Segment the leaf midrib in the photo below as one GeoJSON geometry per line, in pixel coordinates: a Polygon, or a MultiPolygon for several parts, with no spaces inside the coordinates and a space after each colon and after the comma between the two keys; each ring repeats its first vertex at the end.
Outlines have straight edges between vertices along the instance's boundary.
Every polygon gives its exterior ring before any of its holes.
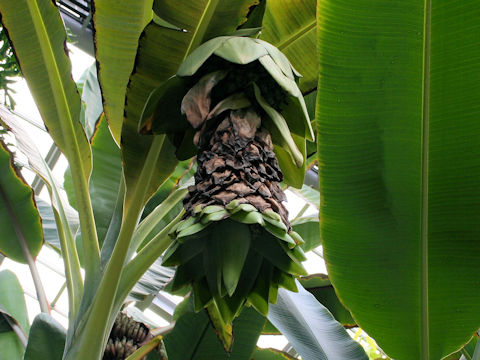
{"type": "Polygon", "coordinates": [[[431,0],[425,0],[424,7],[424,39],[423,46],[424,50],[423,59],[423,72],[422,77],[423,81],[422,88],[423,97],[422,106],[422,151],[421,198],[421,336],[422,340],[421,355],[423,360],[429,360],[429,314],[428,273],[428,201],[429,142],[430,98],[430,66],[431,44],[431,0]]]}
{"type": "Polygon", "coordinates": [[[316,29],[316,18],[301,28],[291,36],[286,38],[285,40],[277,44],[277,48],[283,51],[299,39],[304,36],[311,31],[316,29]]]}
{"type": "MultiPolygon", "coordinates": [[[[73,117],[68,105],[67,96],[63,87],[60,72],[56,64],[54,52],[51,43],[46,26],[44,24],[41,12],[36,1],[26,2],[32,21],[39,38],[39,45],[42,50],[43,56],[50,61],[45,61],[45,63],[54,95],[55,106],[61,129],[65,139],[70,139],[72,143],[71,146],[74,153],[80,153],[78,141],[74,135],[75,133],[73,126],[73,117]],[[67,117],[66,121],[61,121],[64,115],[67,117]]],[[[64,151],[69,150],[67,156],[70,155],[71,150],[67,144],[69,141],[63,143],[65,147],[64,151]]],[[[85,170],[81,161],[79,166],[82,170],[82,175],[85,175],[85,170]]]]}
{"type": "Polygon", "coordinates": [[[186,51],[182,63],[190,53],[202,43],[202,42],[211,19],[218,5],[219,0],[209,0],[202,13],[195,29],[191,40],[186,51]]]}

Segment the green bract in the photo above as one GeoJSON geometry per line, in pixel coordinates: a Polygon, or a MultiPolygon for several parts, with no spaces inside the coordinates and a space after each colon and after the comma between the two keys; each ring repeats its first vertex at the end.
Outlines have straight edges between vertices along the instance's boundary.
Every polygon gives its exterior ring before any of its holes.
{"type": "Polygon", "coordinates": [[[297,233],[288,230],[278,215],[273,211],[260,212],[249,204],[239,204],[235,200],[224,207],[213,205],[198,210],[196,214],[181,221],[173,230],[171,235],[175,240],[164,255],[163,265],[178,267],[170,287],[173,292],[191,284],[193,286],[195,309],[198,311],[214,302],[224,320],[229,323],[239,314],[245,303],[249,303],[265,316],[268,311],[268,302],[276,303],[278,287],[282,287],[296,292],[295,276],[307,274],[301,263],[306,257],[298,245],[304,242],[297,233]]]}

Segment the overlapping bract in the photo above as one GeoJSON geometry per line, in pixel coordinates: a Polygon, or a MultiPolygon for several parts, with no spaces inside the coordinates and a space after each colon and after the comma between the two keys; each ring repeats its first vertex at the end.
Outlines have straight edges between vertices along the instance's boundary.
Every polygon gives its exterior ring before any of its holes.
{"type": "MultiPolygon", "coordinates": [[[[196,146],[198,164],[195,181],[184,201],[186,215],[171,233],[174,240],[164,256],[163,265],[178,267],[170,288],[175,291],[192,284],[195,306],[197,311],[214,303],[225,323],[229,323],[238,315],[245,304],[250,304],[263,314],[268,313],[268,302],[276,302],[278,286],[296,291],[295,277],[306,273],[301,264],[305,257],[299,245],[304,242],[299,235],[291,230],[287,211],[282,202],[286,199],[279,182],[284,180],[297,186],[303,182],[305,163],[305,138],[312,135],[302,96],[296,84],[297,74],[283,54],[271,45],[256,39],[237,37],[220,37],[209,41],[194,51],[181,66],[176,77],[171,79],[164,87],[155,91],[144,109],[153,109],[153,100],[157,101],[155,113],[163,107],[175,104],[187,120],[190,143],[196,146]],[[296,172],[296,177],[288,172],[285,180],[282,168],[296,172]],[[171,95],[183,94],[180,102],[171,95]]],[[[164,124],[156,128],[168,133],[170,128],[178,130],[182,126],[178,124],[164,124]]],[[[155,129],[155,114],[144,123],[144,129],[155,129]]]]}
{"type": "Polygon", "coordinates": [[[296,292],[295,277],[306,273],[301,263],[305,258],[303,252],[294,242],[299,236],[295,233],[288,234],[282,222],[272,218],[253,209],[244,207],[228,210],[214,206],[208,206],[197,216],[190,217],[181,224],[175,233],[177,237],[165,255],[163,265],[178,266],[171,288],[175,291],[190,283],[193,287],[195,310],[200,310],[213,302],[216,306],[225,322],[229,323],[236,317],[247,302],[251,304],[260,312],[266,315],[268,311],[268,302],[276,302],[278,287],[283,287],[296,292]],[[256,222],[272,224],[268,230],[256,222]],[[283,234],[283,239],[278,239],[277,234],[283,234]],[[230,219],[241,219],[243,222],[230,219]]]}

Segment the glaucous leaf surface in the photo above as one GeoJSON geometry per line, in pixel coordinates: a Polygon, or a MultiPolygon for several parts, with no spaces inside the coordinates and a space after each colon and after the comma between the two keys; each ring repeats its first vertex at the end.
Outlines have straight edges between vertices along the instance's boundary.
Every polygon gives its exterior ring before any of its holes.
{"type": "Polygon", "coordinates": [[[279,289],[277,303],[269,306],[268,319],[289,341],[295,349],[304,360],[333,360],[358,359],[367,360],[368,358],[361,346],[353,340],[340,323],[335,320],[331,313],[308,292],[307,292],[297,280],[298,294],[284,289],[279,289]]]}

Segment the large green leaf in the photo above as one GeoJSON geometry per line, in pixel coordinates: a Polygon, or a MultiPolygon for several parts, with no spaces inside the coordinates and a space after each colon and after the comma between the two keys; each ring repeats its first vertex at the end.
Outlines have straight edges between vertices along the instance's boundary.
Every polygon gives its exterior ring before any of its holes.
{"type": "MultiPolygon", "coordinates": [[[[81,121],[90,140],[91,144],[93,160],[93,169],[89,184],[89,189],[92,200],[92,205],[99,242],[99,245],[102,246],[113,215],[120,185],[122,171],[120,149],[113,138],[108,126],[103,110],[102,103],[102,96],[97,77],[96,64],[94,64],[86,70],[77,84],[82,90],[82,103],[84,109],[81,115],[81,121]]],[[[65,173],[64,186],[70,202],[72,206],[76,206],[74,192],[72,175],[69,167],[65,173]]]]}
{"type": "Polygon", "coordinates": [[[321,204],[321,233],[329,275],[340,298],[361,327],[369,333],[390,356],[400,359],[439,359],[460,348],[480,326],[480,284],[475,268],[480,262],[480,189],[477,182],[480,177],[480,65],[480,52],[477,41],[480,36],[480,8],[477,1],[362,0],[358,1],[320,0],[318,9],[320,73],[317,106],[321,204]]]}
{"type": "Polygon", "coordinates": [[[97,237],[88,189],[88,182],[92,167],[91,149],[88,141],[79,119],[81,107],[80,98],[71,75],[71,65],[66,52],[66,34],[61,17],[55,3],[50,1],[7,0],[0,3],[0,13],[3,23],[7,29],[14,48],[24,76],[46,126],[55,143],[64,154],[68,160],[73,173],[75,193],[79,212],[84,252],[89,254],[85,261],[86,279],[87,283],[98,278],[100,267],[100,257],[97,237]]]}
{"type": "Polygon", "coordinates": [[[316,0],[297,1],[285,0],[275,0],[273,1],[267,1],[267,5],[263,21],[263,27],[260,38],[271,43],[277,47],[286,55],[294,67],[302,74],[303,78],[300,79],[299,86],[302,92],[306,92],[314,89],[317,85],[318,69],[317,63],[316,40],[316,0]]]}
{"type": "Polygon", "coordinates": [[[16,334],[12,332],[2,332],[0,335],[0,345],[2,349],[2,355],[5,359],[14,360],[23,360],[24,349],[22,345],[18,341],[16,334]]]}
{"type": "MultiPolygon", "coordinates": [[[[180,40],[179,49],[171,49],[182,56],[189,53],[199,45],[204,42],[215,37],[233,32],[237,27],[247,20],[246,17],[249,12],[254,6],[258,5],[259,0],[234,0],[227,2],[219,0],[204,0],[180,2],[173,0],[155,0],[153,9],[159,17],[185,30],[185,35],[180,40]]],[[[167,41],[173,41],[170,36],[167,41]]]]}
{"type": "Polygon", "coordinates": [[[114,7],[110,0],[94,0],[93,21],[95,32],[96,58],[99,64],[99,72],[98,76],[102,90],[105,111],[109,125],[116,142],[120,145],[120,139],[124,114],[126,88],[133,68],[138,45],[138,39],[143,29],[152,16],[152,0],[127,0],[116,2],[114,7]]]}
{"type": "Polygon", "coordinates": [[[97,73],[96,63],[94,63],[89,67],[87,68],[77,82],[77,87],[81,95],[82,107],[82,113],[80,116],[80,120],[83,126],[88,139],[91,139],[94,132],[96,124],[103,111],[102,96],[98,80],[97,73]]]}
{"type": "Polygon", "coordinates": [[[316,300],[314,296],[305,290],[297,280],[298,294],[284,289],[279,289],[277,303],[269,305],[268,319],[289,341],[304,360],[351,360],[360,359],[364,360],[369,359],[360,345],[352,340],[344,328],[335,320],[330,312],[316,300]]]}
{"type": "MultiPolygon", "coordinates": [[[[61,224],[57,225],[54,209],[51,204],[47,202],[41,198],[35,197],[36,204],[42,221],[42,226],[43,230],[44,240],[48,244],[59,253],[61,252],[61,241],[59,235],[59,231],[64,231],[61,224]]],[[[70,208],[66,208],[65,213],[68,224],[72,230],[72,232],[76,232],[78,228],[78,215],[74,210],[70,208]]]]}
{"type": "Polygon", "coordinates": [[[43,238],[41,220],[34,200],[33,191],[28,185],[15,165],[13,161],[13,156],[2,141],[0,141],[0,187],[0,227],[2,231],[0,238],[0,251],[13,260],[24,263],[28,263],[27,256],[34,257],[38,254],[43,243],[43,238]]]}
{"type": "Polygon", "coordinates": [[[50,315],[42,313],[35,318],[30,331],[28,344],[25,353],[24,360],[44,360],[49,359],[54,360],[58,360],[62,359],[65,344],[66,334],[65,329],[54,319],[50,315]]]}
{"type": "Polygon", "coordinates": [[[1,329],[0,334],[0,344],[2,351],[2,356],[6,359],[21,359],[25,350],[21,342],[17,333],[11,328],[12,324],[17,327],[16,331],[20,333],[25,342],[29,329],[29,325],[23,289],[20,284],[14,273],[8,270],[0,271],[0,325],[1,329]]]}
{"type": "Polygon", "coordinates": [[[171,281],[175,273],[173,269],[162,266],[162,257],[155,261],[152,265],[139,280],[129,294],[129,298],[137,301],[141,301],[150,295],[156,295],[159,291],[164,289],[167,284],[171,281]]]}
{"type": "Polygon", "coordinates": [[[265,318],[252,308],[244,308],[239,317],[234,320],[233,325],[234,340],[232,349],[230,354],[226,353],[212,326],[205,310],[198,313],[193,312],[193,301],[189,301],[188,304],[181,305],[187,307],[186,311],[177,319],[174,330],[165,336],[164,342],[168,354],[169,360],[202,359],[229,360],[249,360],[265,322],[265,318]]]}
{"type": "Polygon", "coordinates": [[[50,1],[8,0],[1,2],[0,7],[2,22],[7,29],[21,67],[23,75],[27,81],[31,92],[51,136],[60,149],[71,162],[78,162],[82,172],[77,175],[88,179],[91,169],[91,156],[89,144],[79,121],[80,109],[80,98],[75,84],[71,76],[71,65],[67,55],[65,46],[66,34],[60,14],[54,3],[50,1]]]}

